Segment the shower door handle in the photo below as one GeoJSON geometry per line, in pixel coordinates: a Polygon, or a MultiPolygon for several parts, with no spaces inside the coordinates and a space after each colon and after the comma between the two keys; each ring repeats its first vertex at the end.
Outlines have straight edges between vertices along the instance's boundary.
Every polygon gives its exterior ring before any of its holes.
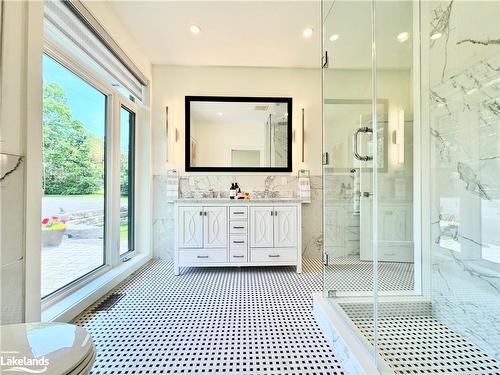
{"type": "Polygon", "coordinates": [[[361,133],[372,133],[372,129],[368,127],[361,127],[357,129],[353,135],[353,151],[354,157],[358,160],[365,161],[369,161],[373,159],[373,157],[367,155],[363,156],[359,154],[358,149],[358,135],[361,133]]]}

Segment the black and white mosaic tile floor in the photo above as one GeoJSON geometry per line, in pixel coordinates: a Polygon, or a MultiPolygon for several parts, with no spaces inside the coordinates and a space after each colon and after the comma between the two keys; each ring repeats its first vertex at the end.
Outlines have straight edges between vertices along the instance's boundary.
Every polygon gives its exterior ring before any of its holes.
{"type": "MultiPolygon", "coordinates": [[[[325,277],[325,286],[330,290],[334,290],[337,292],[369,292],[373,291],[373,281],[374,263],[367,261],[361,261],[358,256],[351,256],[339,258],[331,258],[330,263],[326,270],[325,277]]],[[[378,262],[378,287],[379,291],[414,291],[414,267],[413,263],[392,262],[378,262]]]]}
{"type": "MultiPolygon", "coordinates": [[[[500,363],[463,337],[451,330],[432,316],[432,306],[428,303],[379,303],[378,338],[379,352],[387,363],[397,375],[417,374],[424,375],[432,374],[455,375],[500,375],[500,363]]],[[[372,343],[374,342],[373,309],[372,304],[352,303],[340,305],[363,335],[372,343]]]]}
{"type": "Polygon", "coordinates": [[[329,347],[311,313],[312,305],[311,293],[321,291],[321,261],[305,260],[303,274],[296,274],[294,267],[246,268],[212,268],[184,269],[181,276],[173,276],[172,263],[157,261],[153,262],[126,281],[113,292],[125,294],[109,311],[96,311],[94,305],[75,319],[75,323],[88,329],[94,338],[98,354],[92,373],[97,374],[192,374],[215,373],[240,374],[306,374],[310,375],[331,374],[343,374],[341,364],[329,347]]]}

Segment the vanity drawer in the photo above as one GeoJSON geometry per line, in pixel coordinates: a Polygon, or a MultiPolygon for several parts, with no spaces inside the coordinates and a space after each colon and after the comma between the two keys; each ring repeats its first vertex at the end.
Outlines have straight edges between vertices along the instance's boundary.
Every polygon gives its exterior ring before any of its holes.
{"type": "Polygon", "coordinates": [[[251,252],[251,262],[295,262],[297,259],[297,249],[293,248],[252,248],[250,254],[251,252]]]}
{"type": "Polygon", "coordinates": [[[247,234],[248,224],[249,223],[245,220],[232,220],[234,221],[230,221],[230,234],[247,234]]]}
{"type": "Polygon", "coordinates": [[[248,246],[247,243],[247,236],[245,235],[231,235],[230,238],[230,250],[244,250],[246,251],[248,246]]]}
{"type": "Polygon", "coordinates": [[[194,264],[201,263],[199,264],[208,263],[226,263],[226,249],[198,249],[194,250],[182,249],[179,253],[179,264],[194,264]]]}
{"type": "Polygon", "coordinates": [[[232,263],[248,262],[247,254],[247,251],[245,250],[232,250],[231,249],[229,258],[230,257],[229,261],[232,263]]]}
{"type": "Polygon", "coordinates": [[[236,219],[247,219],[248,217],[248,207],[230,207],[230,218],[231,220],[236,219]]]}

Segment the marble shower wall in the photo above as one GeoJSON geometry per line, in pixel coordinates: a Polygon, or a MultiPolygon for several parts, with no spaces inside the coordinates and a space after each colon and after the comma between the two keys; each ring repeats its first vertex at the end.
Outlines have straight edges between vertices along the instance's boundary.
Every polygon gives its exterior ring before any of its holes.
{"type": "Polygon", "coordinates": [[[433,237],[431,247],[431,275],[433,313],[453,330],[465,336],[490,355],[500,360],[500,21],[500,2],[464,1],[424,2],[425,9],[423,14],[429,28],[429,37],[435,35],[428,48],[429,82],[423,82],[425,88],[429,86],[431,142],[431,221],[433,237]]]}
{"type": "MultiPolygon", "coordinates": [[[[270,195],[282,197],[297,197],[298,181],[297,176],[263,175],[240,175],[236,176],[224,175],[191,175],[181,177],[179,181],[179,197],[186,198],[200,198],[212,191],[219,195],[220,193],[227,194],[232,182],[237,181],[243,192],[249,192],[253,194],[269,190],[270,195]]],[[[153,238],[154,254],[163,259],[171,260],[174,252],[174,214],[173,203],[167,200],[167,176],[157,174],[154,178],[154,197],[153,238]]],[[[306,203],[302,205],[303,245],[303,253],[305,257],[321,257],[322,235],[322,183],[321,176],[311,176],[311,203],[306,203]]]]}

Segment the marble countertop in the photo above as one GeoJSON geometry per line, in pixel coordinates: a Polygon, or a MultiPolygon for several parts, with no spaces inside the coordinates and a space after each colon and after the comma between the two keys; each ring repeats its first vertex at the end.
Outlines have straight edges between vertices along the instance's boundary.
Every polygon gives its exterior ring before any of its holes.
{"type": "Polygon", "coordinates": [[[270,198],[266,199],[262,198],[253,198],[249,200],[241,199],[217,198],[179,198],[174,201],[177,203],[218,203],[241,204],[248,204],[283,203],[302,203],[301,199],[297,198],[270,198]]]}

